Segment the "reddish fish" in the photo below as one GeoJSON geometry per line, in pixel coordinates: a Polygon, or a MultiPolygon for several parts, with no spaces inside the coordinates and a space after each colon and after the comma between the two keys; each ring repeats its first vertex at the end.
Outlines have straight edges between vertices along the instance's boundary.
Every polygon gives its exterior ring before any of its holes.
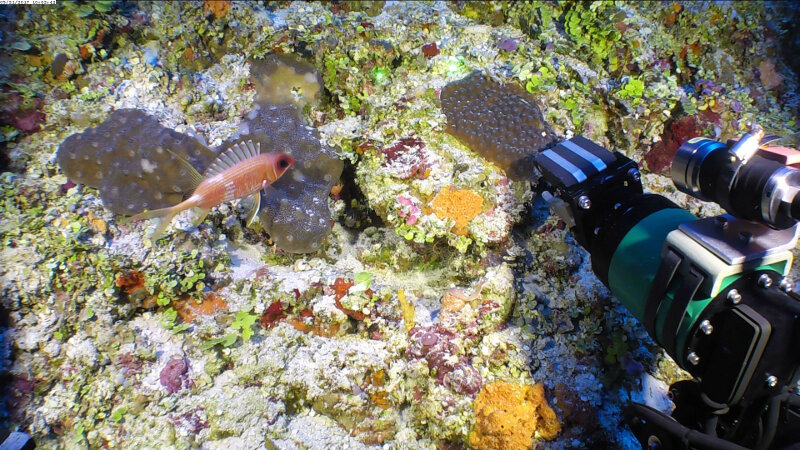
{"type": "Polygon", "coordinates": [[[251,209],[248,215],[248,225],[258,212],[260,201],[259,191],[279,179],[294,163],[294,159],[288,154],[280,152],[272,153],[260,153],[260,143],[254,146],[252,141],[237,144],[221,154],[201,176],[189,163],[176,155],[184,164],[195,180],[196,186],[191,196],[182,202],[172,207],[143,212],[128,219],[129,222],[155,218],[160,220],[150,238],[153,242],[161,237],[175,215],[188,209],[194,209],[197,213],[195,224],[202,222],[209,210],[220,203],[251,196],[251,209]]]}

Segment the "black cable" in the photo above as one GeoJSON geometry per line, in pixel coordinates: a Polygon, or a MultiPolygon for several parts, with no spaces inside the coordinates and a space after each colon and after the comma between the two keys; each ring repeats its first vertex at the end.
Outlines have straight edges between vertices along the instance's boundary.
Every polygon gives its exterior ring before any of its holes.
{"type": "Polygon", "coordinates": [[[781,404],[788,399],[789,394],[787,391],[772,397],[769,402],[767,413],[767,419],[762,437],[758,445],[753,450],[766,450],[772,442],[776,434],[781,404]]]}
{"type": "Polygon", "coordinates": [[[713,414],[706,420],[705,427],[705,433],[713,437],[717,437],[717,426],[719,419],[719,415],[713,414]]]}
{"type": "Polygon", "coordinates": [[[652,422],[656,427],[665,431],[672,436],[679,439],[687,445],[685,446],[693,445],[700,448],[711,450],[747,450],[746,448],[734,443],[702,433],[698,431],[687,428],[668,416],[655,409],[639,403],[632,403],[630,407],[634,411],[634,415],[642,418],[646,421],[652,422]]]}

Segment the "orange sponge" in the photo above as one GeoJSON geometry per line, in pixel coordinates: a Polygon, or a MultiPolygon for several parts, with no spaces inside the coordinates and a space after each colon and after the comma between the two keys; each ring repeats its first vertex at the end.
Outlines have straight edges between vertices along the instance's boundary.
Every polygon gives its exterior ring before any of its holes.
{"type": "Polygon", "coordinates": [[[459,235],[466,235],[469,222],[477,216],[482,210],[483,198],[472,190],[466,189],[457,189],[453,187],[448,187],[440,191],[431,203],[431,210],[441,219],[450,218],[455,221],[453,232],[459,235]]]}
{"type": "Polygon", "coordinates": [[[555,413],[547,403],[542,384],[527,385],[498,381],[484,386],[474,402],[476,423],[470,436],[470,446],[475,449],[516,450],[532,448],[533,437],[544,439],[552,439],[561,431],[561,425],[555,413]]]}

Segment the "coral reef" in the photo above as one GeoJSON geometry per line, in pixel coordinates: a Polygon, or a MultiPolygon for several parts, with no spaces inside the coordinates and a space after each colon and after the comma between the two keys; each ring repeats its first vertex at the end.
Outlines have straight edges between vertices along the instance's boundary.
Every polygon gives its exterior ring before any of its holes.
{"type": "Polygon", "coordinates": [[[259,215],[260,223],[277,246],[286,252],[297,253],[313,252],[320,248],[331,228],[331,215],[328,208],[328,197],[333,186],[338,182],[344,165],[332,149],[320,143],[318,131],[304,122],[297,108],[292,104],[277,105],[261,102],[256,108],[241,124],[238,132],[223,143],[222,147],[244,140],[252,140],[286,152],[295,159],[295,165],[289,173],[262,191],[259,215]]]}
{"type": "Polygon", "coordinates": [[[686,377],[592,274],[589,258],[530,188],[524,157],[549,142],[579,134],[640,161],[646,186],[702,217],[719,210],[676,192],[664,174],[677,145],[692,134],[730,139],[752,120],[795,146],[798,105],[794,33],[787,31],[798,20],[789,3],[757,2],[220,2],[77,2],[0,8],[0,242],[0,425],[32,433],[39,448],[422,448],[637,448],[621,417],[625,402],[648,395],[668,406],[663,384],[686,377]],[[293,154],[297,177],[282,177],[280,191],[262,197],[260,227],[245,229],[236,204],[220,204],[199,227],[177,220],[177,232],[163,245],[142,246],[142,229],[120,225],[115,215],[177,202],[186,192],[179,166],[159,144],[204,169],[221,149],[247,138],[293,154]]]}
{"type": "Polygon", "coordinates": [[[220,151],[240,142],[253,140],[269,149],[285,149],[294,156],[297,167],[288,176],[269,186],[261,196],[260,218],[263,226],[278,246],[288,252],[298,253],[315,251],[330,230],[327,195],[341,173],[342,165],[330,149],[320,147],[319,138],[312,128],[305,125],[296,108],[291,104],[276,105],[265,103],[259,104],[240,125],[240,131],[212,152],[197,140],[161,126],[156,119],[138,110],[117,110],[98,127],[71,136],[60,146],[57,159],[64,173],[73,181],[97,187],[105,205],[113,212],[128,214],[171,206],[179,202],[194,186],[193,178],[184,164],[188,163],[201,172],[213,162],[220,151]]]}

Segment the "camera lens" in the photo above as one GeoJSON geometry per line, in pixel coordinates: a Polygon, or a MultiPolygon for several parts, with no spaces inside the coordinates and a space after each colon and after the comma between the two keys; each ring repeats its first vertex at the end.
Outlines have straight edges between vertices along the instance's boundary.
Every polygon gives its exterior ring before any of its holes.
{"type": "MultiPolygon", "coordinates": [[[[694,138],[681,145],[673,161],[671,174],[675,186],[682,192],[704,201],[716,202],[732,215],[748,220],[766,223],[775,228],[785,228],[793,225],[800,217],[800,171],[785,166],[778,162],[762,158],[750,152],[740,152],[747,160],[743,160],[736,154],[737,146],[732,148],[722,143],[706,138],[694,138]]],[[[751,138],[738,147],[747,150],[754,145],[751,138]]]]}
{"type": "Polygon", "coordinates": [[[727,150],[727,146],[722,143],[709,139],[700,137],[689,140],[680,146],[672,164],[671,174],[674,184],[680,191],[697,198],[706,201],[716,201],[703,191],[701,181],[701,169],[708,156],[718,150],[727,150]]]}

